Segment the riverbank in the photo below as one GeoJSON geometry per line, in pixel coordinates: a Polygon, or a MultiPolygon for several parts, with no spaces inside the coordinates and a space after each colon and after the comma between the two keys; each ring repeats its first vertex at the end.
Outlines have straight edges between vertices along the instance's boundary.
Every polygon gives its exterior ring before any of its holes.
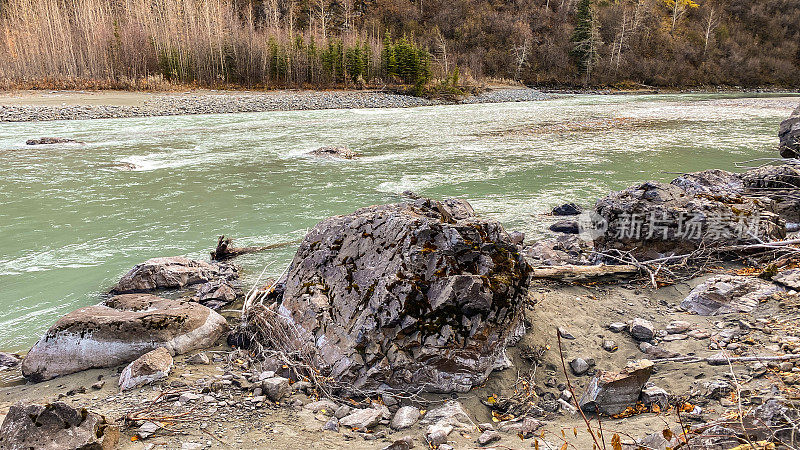
{"type": "Polygon", "coordinates": [[[0,122],[16,122],[160,116],[306,110],[381,108],[403,108],[452,104],[498,103],[543,100],[549,96],[536,90],[524,88],[504,87],[492,89],[456,102],[437,100],[377,91],[303,91],[287,90],[262,92],[248,91],[222,91],[204,90],[176,93],[160,93],[113,91],[24,91],[0,93],[0,122]]]}

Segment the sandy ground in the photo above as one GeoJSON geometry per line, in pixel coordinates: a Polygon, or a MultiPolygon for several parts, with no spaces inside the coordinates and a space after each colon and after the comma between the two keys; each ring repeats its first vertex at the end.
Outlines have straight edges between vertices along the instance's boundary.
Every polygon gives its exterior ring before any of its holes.
{"type": "MultiPolygon", "coordinates": [[[[712,332],[737,320],[742,316],[704,317],[680,312],[677,306],[694,285],[703,281],[702,277],[685,284],[653,290],[639,284],[587,285],[541,282],[533,287],[531,297],[536,303],[525,312],[530,327],[521,342],[509,351],[514,367],[494,373],[485,386],[458,397],[476,424],[492,421],[491,411],[480,402],[490,396],[511,396],[518,375],[536,369],[536,385],[558,395],[558,389],[545,387],[549,378],[565,382],[555,336],[557,327],[563,327],[574,336],[575,340],[563,340],[566,363],[576,357],[595,358],[597,369],[620,370],[627,361],[643,358],[637,343],[626,333],[613,333],[607,328],[610,323],[641,317],[652,321],[661,330],[672,320],[685,320],[712,332]],[[521,356],[529,348],[546,347],[544,355],[535,366],[521,356]],[[601,348],[603,339],[613,339],[620,349],[610,354],[601,348]]],[[[228,399],[226,406],[200,406],[191,413],[192,421],[170,425],[174,431],[155,436],[144,441],[132,440],[136,430],[124,427],[120,449],[143,449],[148,444],[156,444],[157,448],[179,448],[186,442],[203,444],[207,448],[237,448],[314,449],[337,448],[366,449],[380,448],[408,434],[424,449],[425,426],[419,424],[401,432],[392,432],[388,427],[378,426],[370,435],[343,429],[338,433],[320,431],[326,417],[314,414],[300,406],[313,401],[304,394],[295,394],[281,405],[267,404],[260,408],[250,405],[248,394],[235,387],[218,395],[218,399],[228,399]]],[[[166,389],[199,391],[196,381],[218,378],[224,373],[221,362],[206,366],[188,365],[183,357],[177,357],[175,369],[163,386],[151,386],[121,395],[115,387],[120,369],[87,371],[35,385],[18,383],[0,389],[0,419],[16,401],[53,401],[59,399],[100,412],[116,422],[166,389]],[[101,390],[89,387],[99,379],[107,381],[101,390]],[[84,387],[85,393],[65,394],[84,387]]],[[[532,448],[538,440],[540,449],[547,443],[558,449],[566,442],[578,449],[592,448],[591,439],[579,414],[560,412],[540,419],[546,424],[537,438],[524,439],[504,433],[502,441],[492,444],[498,448],[532,448]]],[[[684,395],[702,382],[730,376],[728,367],[697,364],[666,363],[657,365],[651,381],[674,395],[684,395]]],[[[669,411],[657,414],[648,412],[621,419],[603,419],[606,441],[618,432],[624,443],[667,428],[680,429],[675,413],[669,411]]],[[[717,351],[709,349],[709,339],[689,339],[661,344],[666,348],[684,355],[710,356],[717,351]]],[[[457,448],[478,448],[476,441],[480,431],[453,432],[450,443],[457,448]]],[[[707,419],[717,417],[733,405],[712,401],[703,408],[707,419]]],[[[577,377],[569,374],[578,397],[582,394],[591,377],[587,375],[577,377]]],[[[757,337],[749,350],[755,354],[768,354],[765,339],[757,337]]],[[[427,396],[432,403],[420,406],[427,410],[455,395],[427,396]]],[[[766,388],[775,382],[767,378],[753,380],[753,391],[766,388]]],[[[738,379],[746,379],[747,367],[739,364],[736,368],[738,379]]],[[[774,315],[775,305],[764,305],[762,316],[774,315]]],[[[220,358],[230,349],[221,346],[214,355],[220,358]]]]}

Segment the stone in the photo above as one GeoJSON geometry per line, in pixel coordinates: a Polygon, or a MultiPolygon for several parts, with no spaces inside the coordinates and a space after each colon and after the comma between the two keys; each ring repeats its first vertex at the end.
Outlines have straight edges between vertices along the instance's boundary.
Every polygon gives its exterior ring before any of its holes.
{"type": "Polygon", "coordinates": [[[663,341],[665,342],[669,342],[681,340],[684,340],[688,338],[688,335],[684,334],[668,334],[667,336],[663,337],[663,341]]]}
{"type": "Polygon", "coordinates": [[[91,388],[95,390],[101,390],[105,385],[105,381],[100,380],[95,383],[91,385],[91,388]]]}
{"type": "Polygon", "coordinates": [[[615,322],[610,324],[609,323],[608,329],[613,332],[617,333],[621,332],[627,328],[628,328],[628,324],[627,324],[623,322],[615,322]]]}
{"type": "Polygon", "coordinates": [[[509,237],[512,243],[518,246],[523,246],[524,244],[525,237],[525,233],[518,231],[511,231],[513,232],[509,232],[509,237]]]}
{"type": "Polygon", "coordinates": [[[449,400],[443,406],[429,410],[422,419],[421,423],[426,424],[446,424],[461,428],[469,429],[473,423],[468,414],[461,404],[461,403],[455,400],[449,400]]]}
{"type": "Polygon", "coordinates": [[[234,265],[218,262],[210,263],[182,257],[162,257],[151,259],[135,266],[128,273],[123,276],[111,292],[115,294],[140,293],[163,289],[181,288],[192,285],[206,283],[213,280],[238,278],[238,271],[234,265]]]}
{"type": "Polygon", "coordinates": [[[693,289],[680,305],[682,309],[705,316],[709,316],[740,312],[744,313],[751,312],[764,300],[784,290],[773,284],[758,278],[732,275],[715,275],[693,289]]]}
{"type": "Polygon", "coordinates": [[[262,380],[261,385],[263,391],[269,399],[275,402],[279,401],[291,391],[290,382],[289,378],[279,377],[276,376],[262,380]]]}
{"type": "Polygon", "coordinates": [[[748,411],[743,418],[746,429],[758,440],[768,439],[777,442],[796,442],[800,441],[800,430],[794,425],[800,421],[800,414],[794,406],[785,400],[778,398],[769,398],[761,405],[748,411]]]}
{"type": "Polygon", "coordinates": [[[659,345],[653,345],[647,342],[641,342],[639,346],[640,351],[654,358],[669,358],[679,356],[678,353],[667,349],[659,345]]]}
{"type": "Polygon", "coordinates": [[[197,303],[166,299],[147,294],[127,294],[113,297],[99,305],[82,308],[72,312],[57,321],[33,347],[22,362],[22,374],[31,381],[43,381],[59,376],[93,368],[113,367],[130,362],[148,352],[163,346],[172,354],[183,354],[199,349],[213,346],[228,329],[227,321],[221,315],[197,303]]]}
{"type": "Polygon", "coordinates": [[[340,420],[335,417],[331,417],[322,427],[323,431],[329,431],[338,432],[340,428],[340,424],[339,421],[340,420]]]}
{"type": "Polygon", "coordinates": [[[763,199],[772,201],[769,210],[786,221],[795,223],[800,222],[800,197],[798,193],[800,186],[800,166],[795,161],[789,164],[762,166],[748,171],[741,176],[749,195],[759,196],[763,199]]]}
{"type": "Polygon", "coordinates": [[[346,405],[341,405],[343,406],[340,406],[335,410],[334,415],[337,419],[340,419],[350,414],[352,408],[346,405]]]}
{"type": "Polygon", "coordinates": [[[603,340],[602,345],[601,345],[603,349],[609,352],[614,352],[618,350],[618,347],[614,340],[603,340]]]}
{"type": "Polygon", "coordinates": [[[438,446],[447,443],[448,438],[449,434],[453,431],[454,427],[450,425],[440,424],[436,424],[428,427],[426,431],[425,437],[428,443],[433,446],[438,446]]]}
{"type": "Polygon", "coordinates": [[[687,332],[691,327],[691,323],[686,321],[681,321],[677,320],[675,321],[671,321],[667,326],[665,330],[669,334],[681,334],[687,332]]]}
{"type": "Polygon", "coordinates": [[[201,395],[196,394],[191,392],[185,392],[180,395],[179,400],[183,405],[202,399],[201,395]]]}
{"type": "Polygon", "coordinates": [[[330,400],[326,399],[321,400],[317,401],[304,405],[304,409],[310,410],[314,414],[318,413],[322,413],[329,416],[333,416],[339,407],[337,404],[330,400]]]}
{"type": "Polygon", "coordinates": [[[556,232],[568,234],[578,234],[580,231],[578,222],[574,221],[560,221],[551,225],[549,228],[551,231],[556,232]]]}
{"type": "Polygon", "coordinates": [[[561,234],[555,237],[538,240],[529,246],[525,247],[524,253],[527,260],[536,266],[557,266],[569,264],[575,265],[588,264],[589,262],[583,251],[588,245],[576,235],[561,234]]]}
{"type": "Polygon", "coordinates": [[[120,435],[118,427],[112,425],[102,416],[82,408],[74,408],[62,402],[42,405],[20,402],[11,406],[0,428],[0,448],[11,450],[35,449],[42,450],[70,450],[87,449],[110,450],[116,447],[120,435]]]}
{"type": "Polygon", "coordinates": [[[558,333],[561,338],[569,340],[574,340],[575,338],[568,330],[562,327],[558,327],[557,330],[558,333]]]}
{"type": "Polygon", "coordinates": [[[648,320],[640,318],[636,318],[632,320],[629,328],[629,332],[634,339],[641,341],[648,341],[652,340],[655,336],[655,332],[653,324],[648,320]]]}
{"type": "Polygon", "coordinates": [[[772,212],[774,202],[768,198],[741,196],[730,202],[726,199],[694,194],[678,185],[649,181],[609,195],[596,203],[595,212],[602,226],[596,226],[594,244],[598,252],[627,251],[640,261],[672,255],[688,254],[702,246],[746,244],[783,239],[786,234],[785,225],[777,213],[772,212]],[[738,217],[759,217],[758,221],[747,222],[753,227],[752,234],[742,232],[738,217]]]}
{"type": "Polygon", "coordinates": [[[498,426],[499,431],[515,435],[521,435],[526,439],[532,437],[537,430],[542,426],[542,423],[534,418],[530,417],[525,417],[501,422],[498,426]]]}
{"type": "Polygon", "coordinates": [[[141,439],[146,439],[150,437],[160,429],[162,428],[153,422],[147,421],[140,426],[137,431],[137,436],[141,439]]]}
{"type": "Polygon", "coordinates": [[[675,432],[665,433],[663,430],[658,432],[652,433],[636,441],[637,448],[642,448],[650,450],[666,450],[678,447],[681,442],[678,436],[681,436],[680,432],[676,434],[675,432]],[[665,438],[665,434],[670,437],[669,441],[665,438]]]}
{"type": "Polygon", "coordinates": [[[485,446],[493,442],[500,440],[501,438],[500,434],[496,431],[492,430],[486,430],[478,437],[477,442],[480,446],[485,446]]]}
{"type": "Polygon", "coordinates": [[[556,207],[552,209],[552,214],[558,216],[572,216],[581,214],[583,212],[583,208],[578,205],[574,203],[568,203],[556,207]]]}
{"type": "Polygon", "coordinates": [[[686,335],[695,339],[706,339],[710,337],[710,333],[706,330],[702,330],[697,329],[693,330],[689,330],[686,334],[686,335]]]}
{"type": "Polygon", "coordinates": [[[195,294],[191,299],[197,302],[212,309],[217,310],[235,301],[237,297],[243,294],[238,280],[222,279],[216,279],[199,285],[195,294]]]}
{"type": "Polygon", "coordinates": [[[778,135],[779,137],[779,145],[780,155],[785,158],[796,158],[800,157],[800,105],[798,108],[794,110],[790,117],[781,122],[778,135]]]}
{"type": "Polygon", "coordinates": [[[390,424],[390,428],[397,431],[409,428],[415,424],[420,419],[420,411],[418,408],[411,406],[403,406],[396,412],[390,424]]]}
{"type": "Polygon", "coordinates": [[[651,405],[656,404],[663,410],[669,407],[670,395],[663,389],[648,382],[642,390],[640,397],[642,402],[646,405],[651,405]]]}
{"type": "Polygon", "coordinates": [[[466,392],[484,382],[492,371],[511,366],[505,348],[519,340],[524,329],[521,315],[528,286],[530,268],[501,225],[495,221],[478,218],[467,201],[453,199],[442,201],[421,199],[411,202],[367,207],[347,215],[331,217],[317,224],[303,240],[284,278],[285,290],[278,302],[278,317],[295,330],[291,339],[279,344],[290,349],[314,349],[313,365],[320,371],[355,389],[420,389],[426,392],[466,392]]]}
{"type": "Polygon", "coordinates": [[[680,187],[690,195],[696,196],[700,195],[715,198],[722,198],[728,200],[736,198],[745,192],[745,187],[741,175],[718,169],[712,169],[699,172],[685,174],[673,180],[670,184],[680,187]]]}
{"type": "MultiPolygon", "coordinates": [[[[406,436],[402,438],[397,440],[396,440],[391,444],[382,448],[382,450],[408,450],[414,448],[414,442],[412,436],[406,436]]],[[[439,447],[439,450],[444,450],[443,445],[439,447]]]]}
{"type": "Polygon", "coordinates": [[[204,351],[200,353],[196,354],[187,359],[188,363],[196,365],[207,365],[211,363],[209,358],[204,351]]]}
{"type": "Polygon", "coordinates": [[[38,139],[30,139],[26,141],[26,145],[47,145],[69,143],[78,143],[82,144],[82,142],[77,141],[73,139],[68,138],[54,137],[43,137],[38,139]]]}
{"type": "Polygon", "coordinates": [[[390,413],[386,407],[382,405],[361,409],[355,409],[348,415],[344,417],[339,421],[340,425],[361,430],[364,430],[372,428],[378,425],[385,416],[390,417],[390,413]]]}
{"type": "Polygon", "coordinates": [[[18,355],[4,352],[0,352],[0,370],[17,367],[21,359],[18,355]]]}
{"type": "Polygon", "coordinates": [[[773,277],[772,281],[779,284],[791,289],[798,291],[800,291],[800,269],[794,268],[796,269],[791,269],[782,271],[773,277]]]}
{"type": "Polygon", "coordinates": [[[628,364],[626,368],[619,372],[605,371],[599,371],[592,379],[579,403],[582,410],[589,412],[596,412],[608,415],[615,415],[623,412],[627,408],[635,405],[639,398],[643,387],[652,373],[653,363],[648,360],[639,360],[628,364]]]}
{"type": "Polygon", "coordinates": [[[585,374],[589,369],[589,365],[584,359],[580,358],[574,358],[569,364],[572,371],[575,375],[579,376],[585,374]]]}
{"type": "Polygon", "coordinates": [[[329,157],[333,158],[348,159],[352,159],[359,155],[353,151],[345,146],[341,147],[329,146],[324,146],[310,152],[311,155],[329,157]]]}
{"type": "Polygon", "coordinates": [[[167,378],[173,366],[173,359],[170,353],[166,348],[161,347],[140,357],[128,365],[123,371],[119,379],[119,386],[121,391],[132,389],[147,384],[167,378]]]}

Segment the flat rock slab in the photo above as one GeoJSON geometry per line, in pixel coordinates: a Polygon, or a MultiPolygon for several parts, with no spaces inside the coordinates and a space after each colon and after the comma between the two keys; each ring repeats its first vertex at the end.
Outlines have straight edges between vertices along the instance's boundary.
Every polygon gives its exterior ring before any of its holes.
{"type": "Polygon", "coordinates": [[[0,447],[4,450],[26,450],[30,449],[47,450],[76,450],[81,449],[110,450],[116,447],[119,440],[119,429],[109,424],[103,416],[90,412],[85,409],[77,409],[61,402],[44,405],[17,403],[11,407],[0,429],[0,447]]]}
{"type": "Polygon", "coordinates": [[[126,294],[113,297],[102,304],[78,309],[58,320],[33,347],[22,362],[23,376],[33,381],[42,381],[59,376],[93,368],[111,367],[127,363],[159,347],[164,347],[172,354],[181,354],[213,346],[228,329],[225,318],[208,308],[193,302],[166,299],[148,294],[126,294]]]}
{"type": "Polygon", "coordinates": [[[385,406],[381,405],[374,407],[355,410],[348,415],[342,418],[338,423],[342,426],[364,430],[372,428],[379,424],[382,419],[391,417],[391,414],[385,406]]]}
{"type": "MultiPolygon", "coordinates": [[[[231,279],[238,278],[238,272],[234,265],[217,262],[212,263],[181,257],[162,257],[151,259],[137,265],[121,278],[119,282],[112,290],[114,294],[148,292],[160,289],[167,289],[180,288],[191,285],[222,279],[231,279]]],[[[213,291],[210,287],[208,291],[213,291]]]]}
{"type": "Polygon", "coordinates": [[[589,412],[596,412],[611,416],[622,413],[627,408],[635,405],[639,398],[645,383],[649,380],[654,364],[648,360],[641,360],[630,364],[621,372],[600,371],[591,381],[579,403],[582,410],[589,412]]]}
{"type": "Polygon", "coordinates": [[[694,288],[681,303],[681,308],[704,316],[708,316],[740,312],[745,313],[753,311],[761,301],[784,290],[782,288],[771,283],[758,278],[729,275],[716,275],[694,288]]]}
{"type": "Polygon", "coordinates": [[[796,290],[800,290],[800,269],[789,269],[781,272],[773,277],[772,280],[777,283],[792,289],[796,290]]]}

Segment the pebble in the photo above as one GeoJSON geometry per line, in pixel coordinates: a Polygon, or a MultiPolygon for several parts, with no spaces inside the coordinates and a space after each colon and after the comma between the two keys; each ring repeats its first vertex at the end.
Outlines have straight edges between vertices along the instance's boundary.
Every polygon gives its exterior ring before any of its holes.
{"type": "Polygon", "coordinates": [[[575,338],[571,333],[564,328],[562,327],[558,327],[558,333],[561,338],[570,340],[574,340],[575,338]]]}
{"type": "Polygon", "coordinates": [[[616,345],[615,341],[611,340],[604,340],[602,344],[602,348],[607,351],[610,352],[614,352],[618,350],[618,346],[616,345]]]}
{"type": "Polygon", "coordinates": [[[579,376],[585,374],[589,369],[589,365],[584,359],[580,358],[575,358],[569,363],[572,370],[575,375],[579,376]]]}
{"type": "Polygon", "coordinates": [[[640,341],[647,341],[651,340],[655,336],[655,332],[653,324],[648,320],[640,318],[635,318],[631,323],[629,330],[631,336],[640,341]]]}
{"type": "Polygon", "coordinates": [[[613,332],[617,333],[621,332],[626,329],[628,325],[626,323],[622,322],[615,322],[608,325],[608,329],[613,332]]]}
{"type": "Polygon", "coordinates": [[[478,437],[477,441],[479,445],[484,446],[493,442],[500,440],[501,438],[500,434],[496,431],[492,430],[486,430],[478,437]]]}
{"type": "Polygon", "coordinates": [[[671,321],[667,326],[665,331],[669,334],[679,334],[684,333],[690,329],[691,325],[689,322],[676,320],[677,321],[671,321]]]}

